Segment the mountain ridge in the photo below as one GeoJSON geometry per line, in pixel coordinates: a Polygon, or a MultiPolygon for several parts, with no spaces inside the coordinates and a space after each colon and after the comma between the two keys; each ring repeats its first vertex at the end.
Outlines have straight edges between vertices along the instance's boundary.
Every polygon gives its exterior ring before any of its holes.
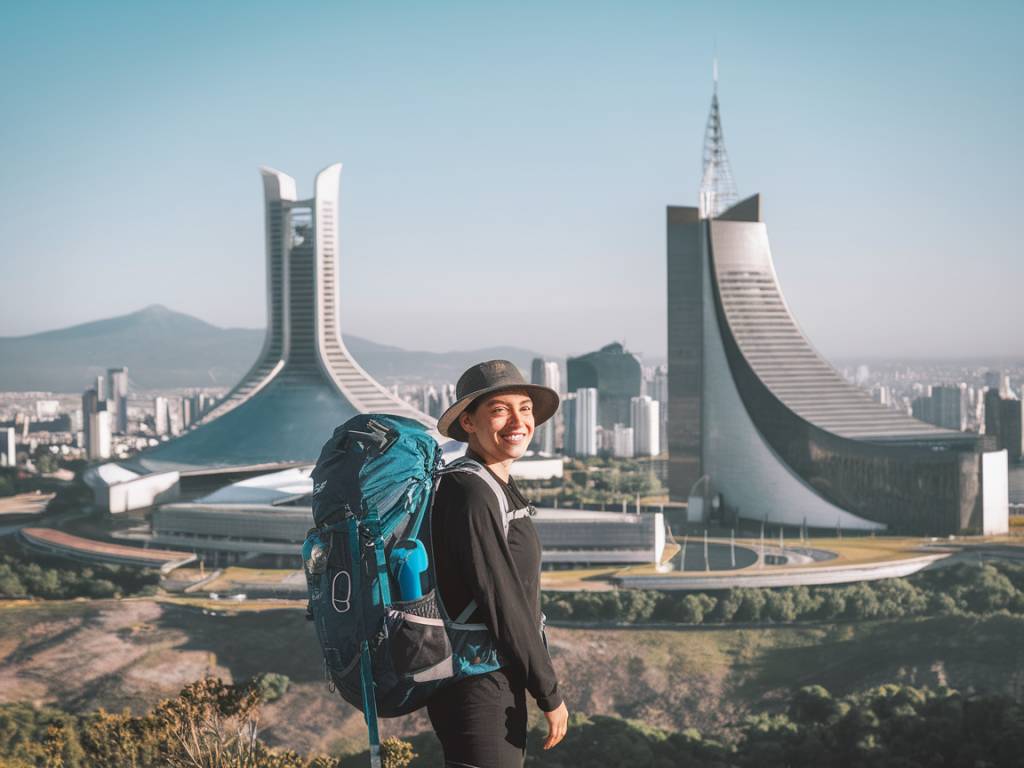
{"type": "MultiPolygon", "coordinates": [[[[265,329],[224,328],[157,303],[130,313],[22,336],[0,337],[0,391],[80,392],[109,367],[127,366],[133,390],[209,386],[232,387],[255,361],[265,337],[265,329]]],[[[377,343],[359,336],[345,335],[343,340],[358,363],[383,383],[390,384],[400,380],[438,383],[455,381],[468,366],[482,359],[508,358],[528,374],[531,358],[541,356],[533,351],[509,345],[444,352],[423,352],[377,343]]]]}

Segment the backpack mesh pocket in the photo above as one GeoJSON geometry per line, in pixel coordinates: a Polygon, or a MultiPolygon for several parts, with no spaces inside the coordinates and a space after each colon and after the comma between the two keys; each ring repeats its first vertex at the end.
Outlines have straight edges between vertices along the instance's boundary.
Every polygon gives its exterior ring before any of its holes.
{"type": "Polygon", "coordinates": [[[433,590],[418,600],[395,602],[388,610],[387,616],[388,652],[396,675],[411,677],[418,681],[438,680],[451,677],[453,673],[450,644],[447,631],[436,600],[436,594],[433,590]]]}

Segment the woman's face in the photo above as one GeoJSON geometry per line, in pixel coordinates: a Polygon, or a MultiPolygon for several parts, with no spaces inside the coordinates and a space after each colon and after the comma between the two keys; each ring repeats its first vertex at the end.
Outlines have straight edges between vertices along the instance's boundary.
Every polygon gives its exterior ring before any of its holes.
{"type": "Polygon", "coordinates": [[[485,400],[471,413],[465,411],[460,417],[460,424],[468,435],[470,447],[489,463],[510,462],[521,457],[528,447],[535,429],[532,399],[524,393],[512,391],[496,393],[485,400]]]}

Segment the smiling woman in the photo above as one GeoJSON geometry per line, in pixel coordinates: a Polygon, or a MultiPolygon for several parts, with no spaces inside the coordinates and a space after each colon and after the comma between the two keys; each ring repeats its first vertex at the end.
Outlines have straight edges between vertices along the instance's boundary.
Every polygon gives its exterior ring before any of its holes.
{"type": "Polygon", "coordinates": [[[526,383],[518,369],[509,361],[495,360],[474,365],[461,376],[456,388],[457,400],[439,419],[438,429],[442,434],[468,443],[467,459],[481,466],[480,473],[458,472],[443,475],[434,504],[431,538],[442,604],[456,622],[485,625],[494,639],[502,666],[495,671],[468,677],[436,693],[427,706],[430,718],[444,749],[446,765],[497,768],[522,765],[527,733],[526,692],[534,698],[548,720],[549,732],[544,748],[554,747],[566,734],[568,715],[547,650],[540,607],[540,541],[531,519],[533,509],[510,477],[509,468],[527,449],[536,427],[553,416],[558,406],[558,394],[550,388],[526,383]]]}

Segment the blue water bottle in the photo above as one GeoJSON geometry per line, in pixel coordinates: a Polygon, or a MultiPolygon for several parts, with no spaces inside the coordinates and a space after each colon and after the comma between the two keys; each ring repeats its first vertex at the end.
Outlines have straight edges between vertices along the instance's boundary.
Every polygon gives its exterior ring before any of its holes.
{"type": "Polygon", "coordinates": [[[419,539],[406,539],[395,544],[390,559],[391,570],[399,584],[400,599],[404,601],[414,600],[423,597],[420,575],[428,569],[428,556],[424,545],[419,539]]]}

